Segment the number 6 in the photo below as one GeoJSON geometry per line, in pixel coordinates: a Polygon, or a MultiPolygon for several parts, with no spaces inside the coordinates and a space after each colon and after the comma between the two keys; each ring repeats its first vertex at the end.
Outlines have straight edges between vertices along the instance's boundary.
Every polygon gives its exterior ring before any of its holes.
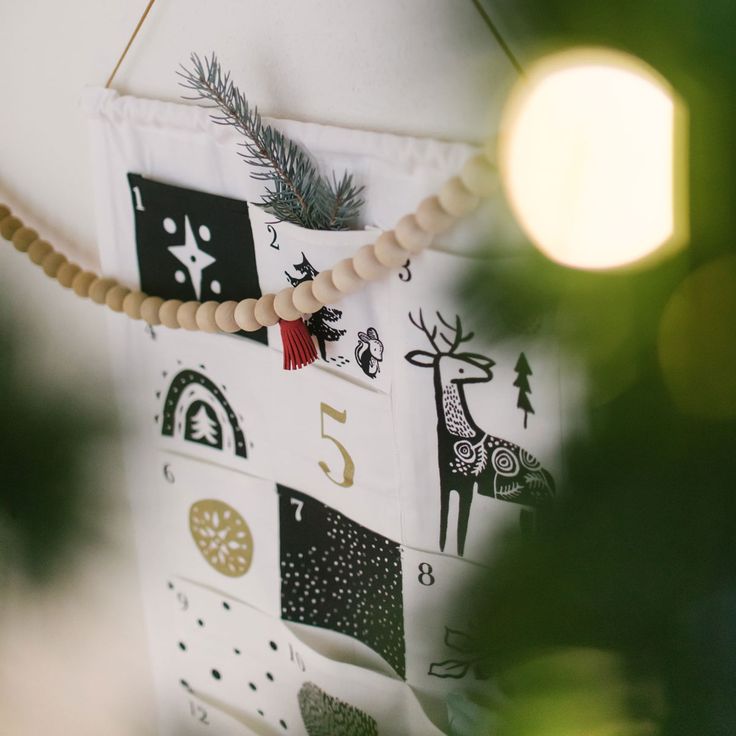
{"type": "Polygon", "coordinates": [[[331,481],[337,485],[345,488],[352,487],[354,480],[355,466],[352,458],[344,446],[334,437],[325,432],[324,424],[325,414],[341,424],[345,424],[347,417],[347,411],[338,411],[322,401],[320,405],[321,417],[321,437],[332,441],[338,449],[342,456],[344,464],[343,477],[342,481],[335,480],[330,474],[330,467],[326,462],[322,461],[318,463],[320,468],[331,481]]]}

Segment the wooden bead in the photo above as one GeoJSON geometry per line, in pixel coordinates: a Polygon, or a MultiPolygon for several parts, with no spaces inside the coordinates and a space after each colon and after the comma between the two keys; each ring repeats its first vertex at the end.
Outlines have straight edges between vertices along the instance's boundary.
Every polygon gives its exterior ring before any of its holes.
{"type": "Polygon", "coordinates": [[[59,270],[63,264],[67,262],[66,256],[56,251],[51,251],[45,256],[40,265],[47,276],[54,278],[57,276],[59,270]]]}
{"type": "Polygon", "coordinates": [[[240,329],[235,319],[234,315],[237,305],[236,301],[233,300],[220,303],[215,312],[215,321],[220,331],[227,333],[232,333],[236,332],[240,329]]]}
{"type": "Polygon", "coordinates": [[[320,272],[313,280],[313,285],[312,290],[314,297],[324,304],[327,305],[333,304],[341,299],[343,295],[335,286],[332,279],[332,269],[320,272]]]}
{"type": "Polygon", "coordinates": [[[185,329],[191,331],[198,331],[198,326],[196,320],[196,314],[201,302],[192,300],[183,303],[178,307],[177,314],[177,320],[180,326],[185,329]]]}
{"type": "Polygon", "coordinates": [[[215,333],[219,331],[215,320],[215,313],[218,306],[219,302],[211,300],[201,304],[197,310],[195,317],[197,325],[202,332],[215,333]]]}
{"type": "Polygon", "coordinates": [[[104,304],[106,296],[108,291],[115,286],[117,282],[114,279],[98,277],[90,286],[88,294],[89,298],[96,304],[104,304]]]}
{"type": "Polygon", "coordinates": [[[388,269],[377,260],[373,243],[360,248],[353,257],[353,265],[354,269],[359,276],[365,280],[374,280],[387,274],[388,269]]]}
{"type": "Polygon", "coordinates": [[[408,254],[399,244],[396,239],[393,231],[386,231],[380,235],[375,244],[375,255],[378,261],[383,265],[389,268],[397,268],[405,263],[408,258],[408,254]]]}
{"type": "Polygon", "coordinates": [[[422,229],[419,225],[414,215],[405,215],[397,224],[394,231],[396,240],[403,249],[408,252],[413,254],[418,253],[426,249],[431,243],[434,235],[422,229]]]}
{"type": "Polygon", "coordinates": [[[273,306],[276,313],[281,319],[288,321],[292,321],[301,317],[301,312],[294,306],[293,297],[294,287],[286,287],[277,293],[274,299],[273,306]]]}
{"type": "Polygon", "coordinates": [[[159,309],[159,319],[162,325],[169,329],[179,329],[180,325],[178,319],[178,310],[182,303],[182,300],[174,299],[168,299],[170,300],[165,300],[159,309]]]}
{"type": "Polygon", "coordinates": [[[43,260],[53,249],[49,243],[43,240],[37,239],[28,247],[27,253],[31,261],[36,265],[40,265],[43,260]]]}
{"type": "Polygon", "coordinates": [[[120,284],[115,284],[107,293],[105,300],[105,305],[113,311],[118,313],[122,312],[124,298],[130,293],[130,289],[120,284]]]}
{"type": "Polygon", "coordinates": [[[247,332],[257,331],[261,326],[256,319],[254,313],[255,307],[257,300],[253,298],[247,298],[239,302],[236,307],[234,314],[234,318],[239,328],[247,332]]]}
{"type": "Polygon", "coordinates": [[[340,261],[332,268],[332,280],[336,288],[344,294],[351,294],[358,290],[365,281],[355,272],[352,259],[348,258],[340,261]]]}
{"type": "Polygon", "coordinates": [[[21,227],[15,231],[12,237],[12,242],[15,248],[20,252],[26,252],[31,244],[39,238],[38,234],[34,229],[27,227],[21,227]]]}
{"type": "Polygon", "coordinates": [[[420,204],[415,214],[416,220],[419,225],[424,231],[435,234],[443,232],[449,229],[455,223],[455,218],[444,210],[440,204],[438,197],[432,196],[424,199],[420,204]]]}
{"type": "Polygon", "coordinates": [[[0,221],[1,221],[11,214],[11,212],[10,208],[5,205],[1,204],[0,205],[0,221]]]}
{"type": "Polygon", "coordinates": [[[127,295],[125,297],[123,301],[123,312],[132,319],[137,320],[141,319],[141,315],[140,310],[142,302],[146,299],[148,295],[138,290],[133,290],[127,295]]]}
{"type": "Polygon", "coordinates": [[[67,262],[62,264],[56,274],[56,278],[62,287],[67,288],[71,288],[74,279],[81,270],[80,266],[71,262],[67,262]]]}
{"type": "Polygon", "coordinates": [[[85,299],[88,295],[89,289],[90,286],[97,277],[94,273],[87,271],[80,271],[74,278],[72,284],[72,288],[75,294],[85,299]]]}
{"type": "Polygon", "coordinates": [[[161,324],[159,313],[160,308],[164,301],[162,298],[154,296],[149,296],[141,302],[140,313],[142,319],[151,326],[156,326],[161,324]]]}
{"type": "Polygon", "coordinates": [[[23,226],[22,220],[12,215],[8,215],[0,221],[0,235],[7,240],[11,240],[15,232],[23,226]]]}
{"type": "Polygon", "coordinates": [[[459,177],[454,177],[448,181],[443,186],[438,195],[438,200],[442,208],[449,214],[457,218],[463,217],[473,211],[479,205],[479,198],[467,189],[459,177]]]}
{"type": "Polygon", "coordinates": [[[309,280],[301,283],[296,286],[293,293],[292,298],[295,308],[304,314],[313,314],[321,309],[325,305],[314,296],[313,289],[313,282],[309,280]]]}
{"type": "Polygon", "coordinates": [[[498,185],[498,180],[497,173],[495,169],[484,155],[478,154],[466,162],[461,172],[460,177],[466,188],[472,193],[480,197],[489,197],[497,191],[498,185]]]}
{"type": "Polygon", "coordinates": [[[273,305],[275,294],[265,294],[258,299],[254,308],[254,317],[259,324],[266,327],[275,325],[279,322],[279,317],[275,311],[273,305]]]}

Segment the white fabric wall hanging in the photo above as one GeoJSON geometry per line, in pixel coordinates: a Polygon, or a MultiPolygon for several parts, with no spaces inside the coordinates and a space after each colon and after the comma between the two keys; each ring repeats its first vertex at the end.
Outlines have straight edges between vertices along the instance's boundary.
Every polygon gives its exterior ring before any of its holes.
{"type": "MultiPolygon", "coordinates": [[[[552,500],[559,477],[562,400],[556,349],[531,333],[499,346],[472,336],[481,317],[466,313],[453,295],[455,282],[479,238],[505,240],[492,205],[458,224],[434,248],[318,317],[319,361],[296,374],[280,371],[280,344],[265,330],[247,335],[215,335],[146,327],[115,314],[110,317],[121,399],[132,429],[127,453],[160,714],[160,734],[426,734],[448,732],[446,695],[477,690],[486,674],[481,653],[472,650],[474,626],[453,604],[479,568],[501,524],[515,523],[521,534],[534,527],[534,507],[552,500]]],[[[279,290],[352,254],[373,236],[363,231],[323,233],[276,221],[257,206],[261,189],[235,154],[235,133],[212,125],[201,108],[122,97],[109,90],[90,90],[84,99],[92,133],[102,270],[127,285],[171,298],[224,300],[279,290]]],[[[306,147],[325,170],[349,169],[366,189],[361,228],[386,230],[460,169],[473,150],[468,146],[278,120],[279,129],[306,147]]]]}

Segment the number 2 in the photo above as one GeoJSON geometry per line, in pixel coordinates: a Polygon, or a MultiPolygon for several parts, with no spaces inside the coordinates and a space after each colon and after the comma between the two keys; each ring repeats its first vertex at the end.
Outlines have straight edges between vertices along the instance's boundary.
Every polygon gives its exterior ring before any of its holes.
{"type": "Polygon", "coordinates": [[[345,424],[347,419],[347,411],[338,411],[322,401],[320,405],[321,419],[321,437],[329,440],[335,444],[339,451],[342,457],[344,465],[342,481],[338,481],[330,475],[330,467],[325,461],[319,461],[319,467],[332,482],[341,487],[347,488],[352,486],[354,482],[355,465],[353,460],[345,447],[334,437],[325,432],[324,423],[325,415],[342,424],[345,424]]]}

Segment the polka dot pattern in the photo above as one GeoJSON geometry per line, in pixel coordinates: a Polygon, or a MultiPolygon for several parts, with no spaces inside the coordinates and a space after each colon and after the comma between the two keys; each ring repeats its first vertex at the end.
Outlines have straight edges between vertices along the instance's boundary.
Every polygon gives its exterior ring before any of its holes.
{"type": "Polygon", "coordinates": [[[348,635],[364,643],[384,658],[400,676],[405,677],[405,653],[401,557],[399,544],[361,526],[342,514],[306,495],[279,485],[281,528],[281,602],[283,619],[320,627],[348,635]],[[297,515],[292,499],[302,503],[301,513],[297,515]]]}

